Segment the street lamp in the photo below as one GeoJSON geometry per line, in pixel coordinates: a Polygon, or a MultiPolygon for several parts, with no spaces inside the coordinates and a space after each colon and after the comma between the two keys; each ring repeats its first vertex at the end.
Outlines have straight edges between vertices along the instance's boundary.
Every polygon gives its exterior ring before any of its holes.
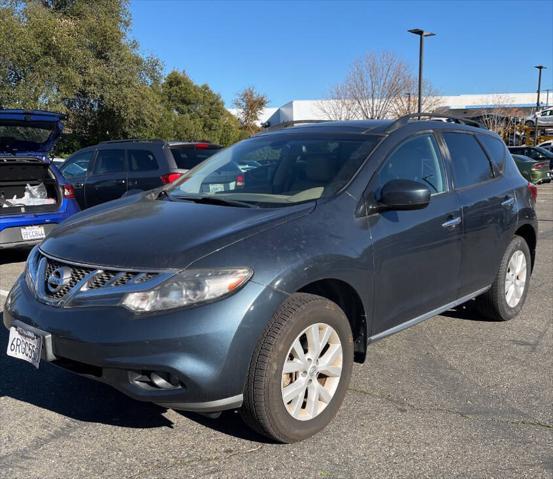
{"type": "Polygon", "coordinates": [[[420,114],[422,111],[422,89],[423,65],[424,43],[424,37],[435,36],[435,33],[425,31],[421,29],[412,29],[407,31],[419,36],[419,63],[418,86],[418,113],[420,114]]]}
{"type": "Polygon", "coordinates": [[[535,145],[537,145],[538,137],[538,119],[537,112],[539,111],[540,107],[540,96],[541,84],[542,70],[546,68],[545,66],[541,65],[537,65],[533,67],[537,69],[538,69],[538,77],[537,98],[536,107],[535,130],[534,141],[535,145]]]}

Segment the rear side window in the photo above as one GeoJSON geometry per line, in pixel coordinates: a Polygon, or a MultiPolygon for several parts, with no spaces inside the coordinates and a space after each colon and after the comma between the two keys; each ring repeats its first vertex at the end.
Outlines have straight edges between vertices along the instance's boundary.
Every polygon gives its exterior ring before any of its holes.
{"type": "Polygon", "coordinates": [[[484,146],[493,162],[496,165],[498,172],[503,173],[505,166],[506,155],[507,153],[506,148],[503,142],[496,138],[486,135],[479,135],[478,137],[484,146]]]}
{"type": "Polygon", "coordinates": [[[213,148],[197,149],[194,147],[172,147],[171,150],[178,169],[192,169],[221,149],[219,148],[213,148]]]}
{"type": "Polygon", "coordinates": [[[158,164],[156,159],[154,153],[148,150],[133,150],[128,150],[129,166],[129,170],[134,172],[149,171],[154,171],[159,169],[158,164]]]}
{"type": "Polygon", "coordinates": [[[99,150],[96,159],[94,167],[94,174],[99,175],[112,173],[123,172],[126,170],[125,165],[125,150],[119,149],[107,149],[103,150],[99,150]]]}
{"type": "Polygon", "coordinates": [[[451,156],[455,183],[456,188],[461,188],[487,181],[493,177],[491,165],[487,157],[482,148],[473,135],[461,133],[444,133],[443,135],[451,156]]]}
{"type": "Polygon", "coordinates": [[[89,166],[91,160],[95,151],[91,150],[76,154],[65,162],[60,169],[60,170],[65,178],[71,178],[83,176],[86,176],[89,166]]]}

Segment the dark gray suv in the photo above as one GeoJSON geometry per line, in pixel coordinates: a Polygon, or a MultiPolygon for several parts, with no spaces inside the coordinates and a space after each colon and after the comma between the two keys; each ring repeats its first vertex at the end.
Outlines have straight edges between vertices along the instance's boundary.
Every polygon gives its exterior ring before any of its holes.
{"type": "MultiPolygon", "coordinates": [[[[174,181],[222,148],[218,145],[210,143],[155,140],[114,140],[81,149],[68,158],[59,168],[66,180],[73,186],[79,206],[83,209],[116,199],[129,194],[149,190],[174,181]]],[[[239,170],[235,176],[240,174],[239,170]]]]}
{"type": "Polygon", "coordinates": [[[523,179],[501,139],[487,130],[462,124],[405,117],[397,121],[330,122],[297,126],[261,134],[219,152],[171,185],[89,209],[59,226],[29,257],[26,270],[13,288],[5,304],[4,323],[11,330],[7,354],[38,364],[41,359],[111,385],[133,398],[176,409],[210,413],[239,408],[246,422],[259,432],[282,443],[302,440],[321,430],[334,417],[346,393],[354,361],[363,363],[369,344],[473,299],[482,315],[497,320],[508,320],[520,313],[527,295],[536,247],[535,187],[523,179]],[[239,163],[250,165],[239,187],[206,189],[216,175],[239,163]]]}

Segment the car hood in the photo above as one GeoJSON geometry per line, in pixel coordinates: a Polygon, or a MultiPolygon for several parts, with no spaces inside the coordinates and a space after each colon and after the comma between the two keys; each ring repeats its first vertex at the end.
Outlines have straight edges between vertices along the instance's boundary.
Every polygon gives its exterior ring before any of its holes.
{"type": "Polygon", "coordinates": [[[41,250],[45,253],[70,262],[125,269],[183,269],[200,258],[263,231],[307,214],[314,209],[315,202],[280,208],[248,208],[201,204],[185,201],[154,200],[151,195],[136,195],[137,197],[126,198],[77,214],[54,230],[41,245],[41,250]]]}
{"type": "Polygon", "coordinates": [[[48,160],[45,154],[51,151],[63,131],[63,115],[56,113],[43,111],[7,110],[0,109],[0,154],[7,154],[18,156],[34,155],[39,154],[45,161],[48,160]]]}

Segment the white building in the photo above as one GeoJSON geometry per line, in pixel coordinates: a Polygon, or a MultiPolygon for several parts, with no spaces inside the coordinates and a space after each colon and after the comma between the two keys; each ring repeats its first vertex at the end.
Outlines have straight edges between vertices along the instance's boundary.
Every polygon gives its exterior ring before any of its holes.
{"type": "MultiPolygon", "coordinates": [[[[441,108],[453,110],[458,114],[467,114],[462,110],[492,109],[501,106],[501,108],[519,108],[530,109],[535,108],[537,98],[535,92],[529,93],[507,93],[485,94],[470,94],[439,97],[441,108]]],[[[293,100],[277,108],[265,108],[260,118],[260,124],[267,123],[273,126],[280,123],[291,121],[314,120],[321,120],[328,119],[321,104],[330,100],[293,100]]],[[[553,93],[548,99],[544,91],[540,99],[544,107],[553,102],[553,93]]],[[[236,109],[230,109],[231,113],[236,114],[236,109]]]]}

